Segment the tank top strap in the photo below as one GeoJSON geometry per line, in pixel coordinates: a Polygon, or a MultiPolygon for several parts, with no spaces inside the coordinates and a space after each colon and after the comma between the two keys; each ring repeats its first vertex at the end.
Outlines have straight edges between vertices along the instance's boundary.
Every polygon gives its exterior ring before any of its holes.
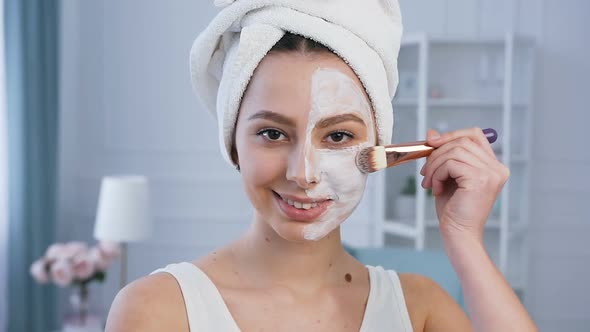
{"type": "Polygon", "coordinates": [[[171,274],[177,281],[181,290],[185,305],[190,331],[207,332],[217,331],[240,332],[222,297],[215,285],[211,280],[203,271],[193,264],[189,262],[182,262],[168,265],[151,273],[152,274],[163,272],[171,274]]]}
{"type": "Polygon", "coordinates": [[[396,331],[411,332],[413,331],[400,280],[397,273],[392,270],[385,270],[380,266],[367,266],[371,281],[369,299],[362,327],[360,332],[379,331],[396,331]]]}
{"type": "Polygon", "coordinates": [[[396,271],[391,270],[387,270],[387,272],[391,281],[393,293],[395,294],[394,299],[394,303],[400,315],[400,319],[408,332],[412,332],[413,330],[407,307],[400,280],[398,275],[396,271]]]}

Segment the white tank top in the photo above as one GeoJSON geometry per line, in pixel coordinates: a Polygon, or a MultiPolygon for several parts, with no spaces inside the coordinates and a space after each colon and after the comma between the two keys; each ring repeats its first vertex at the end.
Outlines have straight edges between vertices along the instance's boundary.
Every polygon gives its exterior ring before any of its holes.
{"type": "MultiPolygon", "coordinates": [[[[205,273],[192,263],[185,262],[171,264],[162,269],[157,270],[151,273],[166,272],[175,277],[180,287],[184,299],[190,332],[240,332],[239,327],[233,318],[220,293],[214,284],[205,273]]],[[[404,298],[399,278],[395,271],[385,270],[381,267],[367,266],[369,272],[370,288],[368,299],[361,327],[360,332],[390,331],[409,332],[413,331],[404,298]]]]}

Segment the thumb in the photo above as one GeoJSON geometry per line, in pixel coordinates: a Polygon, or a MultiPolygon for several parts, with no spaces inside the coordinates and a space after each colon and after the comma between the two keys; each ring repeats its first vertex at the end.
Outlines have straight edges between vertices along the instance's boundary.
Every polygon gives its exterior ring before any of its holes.
{"type": "Polygon", "coordinates": [[[427,143],[432,146],[437,147],[440,145],[440,135],[436,130],[432,129],[428,129],[427,134],[427,143]]]}

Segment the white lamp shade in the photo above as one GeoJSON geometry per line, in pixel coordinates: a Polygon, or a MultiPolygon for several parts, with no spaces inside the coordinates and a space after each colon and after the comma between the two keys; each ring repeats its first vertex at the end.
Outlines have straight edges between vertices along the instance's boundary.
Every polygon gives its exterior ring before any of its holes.
{"type": "Polygon", "coordinates": [[[143,240],[149,238],[152,232],[152,227],[149,198],[149,191],[147,178],[142,176],[109,176],[103,178],[101,186],[94,231],[94,237],[99,240],[119,242],[133,242],[143,240]]]}

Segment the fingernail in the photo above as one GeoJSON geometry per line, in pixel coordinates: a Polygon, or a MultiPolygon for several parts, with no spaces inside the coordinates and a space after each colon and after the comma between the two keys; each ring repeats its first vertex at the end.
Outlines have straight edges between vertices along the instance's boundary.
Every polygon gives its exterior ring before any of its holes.
{"type": "Polygon", "coordinates": [[[420,171],[420,174],[423,175],[424,175],[424,171],[425,165],[423,165],[420,171]]]}
{"type": "Polygon", "coordinates": [[[427,132],[427,139],[430,140],[436,140],[440,138],[440,135],[436,130],[432,129],[428,129],[427,132]]]}

